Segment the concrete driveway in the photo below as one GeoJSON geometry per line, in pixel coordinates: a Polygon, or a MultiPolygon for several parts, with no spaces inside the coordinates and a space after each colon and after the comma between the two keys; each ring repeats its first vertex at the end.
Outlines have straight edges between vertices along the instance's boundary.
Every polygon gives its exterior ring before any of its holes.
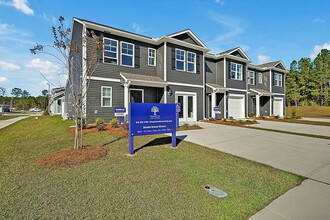
{"type": "MultiPolygon", "coordinates": [[[[297,174],[310,178],[305,181],[299,186],[289,191],[277,199],[264,209],[253,217],[253,219],[322,219],[326,216],[330,219],[330,140],[321,139],[287,134],[243,128],[231,126],[225,126],[199,122],[198,124],[205,128],[200,130],[182,131],[177,134],[179,138],[192,142],[251,160],[262,163],[297,174]]],[[[280,123],[284,125],[290,123],[280,123]]]]}

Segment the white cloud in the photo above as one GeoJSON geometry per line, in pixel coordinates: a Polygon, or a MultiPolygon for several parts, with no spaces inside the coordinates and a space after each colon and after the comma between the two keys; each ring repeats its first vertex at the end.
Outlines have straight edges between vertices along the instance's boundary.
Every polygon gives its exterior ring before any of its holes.
{"type": "Polygon", "coordinates": [[[313,21],[313,22],[318,23],[323,23],[326,21],[323,19],[319,18],[315,18],[313,21]]]}
{"type": "Polygon", "coordinates": [[[310,57],[311,59],[315,59],[320,51],[323,49],[327,49],[330,50],[330,39],[329,42],[325,43],[322,45],[315,45],[313,50],[310,54],[310,57]]]}
{"type": "Polygon", "coordinates": [[[223,5],[224,5],[224,0],[215,0],[215,2],[220,4],[223,5]]]}
{"type": "Polygon", "coordinates": [[[13,0],[9,2],[0,1],[0,4],[14,7],[18,10],[24,13],[25,14],[30,15],[34,15],[34,11],[27,5],[29,4],[27,0],[13,0]]]}
{"type": "Polygon", "coordinates": [[[5,77],[0,77],[0,82],[2,83],[7,81],[8,79],[5,77]]]}
{"type": "Polygon", "coordinates": [[[0,61],[0,68],[5,71],[14,71],[20,69],[20,66],[10,63],[4,61],[0,61]]]}
{"type": "Polygon", "coordinates": [[[38,16],[44,19],[45,21],[52,22],[54,24],[56,24],[57,21],[55,17],[47,14],[44,12],[43,11],[42,15],[38,16]]]}
{"type": "Polygon", "coordinates": [[[265,55],[259,55],[257,56],[258,62],[258,64],[262,64],[268,62],[270,59],[270,57],[265,55]]]}
{"type": "Polygon", "coordinates": [[[136,33],[141,34],[145,31],[140,27],[140,26],[135,23],[134,24],[133,22],[132,27],[136,33]]]}
{"type": "Polygon", "coordinates": [[[58,65],[51,63],[53,62],[47,61],[43,61],[38,58],[35,58],[28,62],[25,66],[28,68],[30,68],[38,70],[43,74],[49,74],[58,73],[60,71],[60,67],[58,65]]]}

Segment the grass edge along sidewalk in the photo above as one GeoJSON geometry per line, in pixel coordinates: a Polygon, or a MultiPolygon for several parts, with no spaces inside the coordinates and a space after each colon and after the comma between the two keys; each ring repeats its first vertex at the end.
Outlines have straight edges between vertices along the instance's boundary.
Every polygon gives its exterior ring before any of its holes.
{"type": "Polygon", "coordinates": [[[20,121],[0,131],[0,219],[37,218],[44,218],[55,217],[76,219],[89,218],[135,218],[180,219],[184,218],[231,219],[246,219],[265,207],[275,199],[303,181],[303,177],[262,164],[188,142],[178,140],[178,149],[171,149],[171,138],[164,135],[141,136],[135,139],[136,152],[134,156],[128,156],[128,138],[117,135],[105,134],[89,134],[84,136],[86,144],[102,146],[108,148],[108,153],[105,157],[79,165],[66,168],[43,168],[36,165],[38,159],[53,152],[73,146],[73,135],[68,133],[69,126],[73,124],[72,121],[63,121],[57,116],[42,116],[37,120],[32,117],[20,121]],[[229,195],[224,199],[219,199],[208,194],[201,186],[208,183],[223,190],[229,195]]]}

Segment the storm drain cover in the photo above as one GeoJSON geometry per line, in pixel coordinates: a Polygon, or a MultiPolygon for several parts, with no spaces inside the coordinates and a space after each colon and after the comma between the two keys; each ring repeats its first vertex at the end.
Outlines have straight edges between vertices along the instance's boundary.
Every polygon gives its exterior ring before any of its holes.
{"type": "Polygon", "coordinates": [[[227,197],[227,193],[215,187],[207,185],[206,184],[203,188],[209,193],[214,196],[218,197],[219,198],[223,198],[227,197]]]}

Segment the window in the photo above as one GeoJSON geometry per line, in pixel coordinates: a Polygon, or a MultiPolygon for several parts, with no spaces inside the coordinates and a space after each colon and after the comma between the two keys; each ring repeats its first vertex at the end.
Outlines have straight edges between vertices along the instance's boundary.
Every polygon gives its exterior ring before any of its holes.
{"type": "Polygon", "coordinates": [[[262,73],[259,73],[259,78],[258,76],[259,80],[259,84],[262,84],[262,73]]]}
{"type": "Polygon", "coordinates": [[[156,49],[149,48],[148,51],[148,65],[152,66],[156,66],[156,49]]]}
{"type": "Polygon", "coordinates": [[[274,73],[274,85],[277,86],[282,87],[282,82],[283,84],[282,78],[282,74],[274,73]]]}
{"type": "Polygon", "coordinates": [[[255,85],[255,72],[253,71],[249,71],[248,76],[248,84],[253,85],[255,85]]]}
{"type": "Polygon", "coordinates": [[[123,42],[121,42],[121,65],[126,66],[133,67],[134,65],[134,58],[133,60],[134,54],[134,44],[123,42]]]}
{"type": "Polygon", "coordinates": [[[118,55],[117,57],[118,51],[118,41],[116,40],[105,38],[103,38],[103,44],[104,42],[103,48],[104,54],[103,58],[103,62],[108,63],[114,64],[118,64],[118,55]]]}
{"type": "Polygon", "coordinates": [[[195,73],[196,71],[196,54],[191,52],[187,52],[187,71],[190,72],[195,73]]]}
{"type": "Polygon", "coordinates": [[[108,87],[102,86],[101,89],[101,106],[104,107],[112,107],[112,87],[108,87]]]}
{"type": "Polygon", "coordinates": [[[184,50],[176,49],[176,70],[185,71],[185,52],[184,50]]]}
{"type": "Polygon", "coordinates": [[[241,64],[231,63],[231,75],[230,73],[231,79],[239,80],[242,80],[243,70],[243,66],[241,64]]]}

